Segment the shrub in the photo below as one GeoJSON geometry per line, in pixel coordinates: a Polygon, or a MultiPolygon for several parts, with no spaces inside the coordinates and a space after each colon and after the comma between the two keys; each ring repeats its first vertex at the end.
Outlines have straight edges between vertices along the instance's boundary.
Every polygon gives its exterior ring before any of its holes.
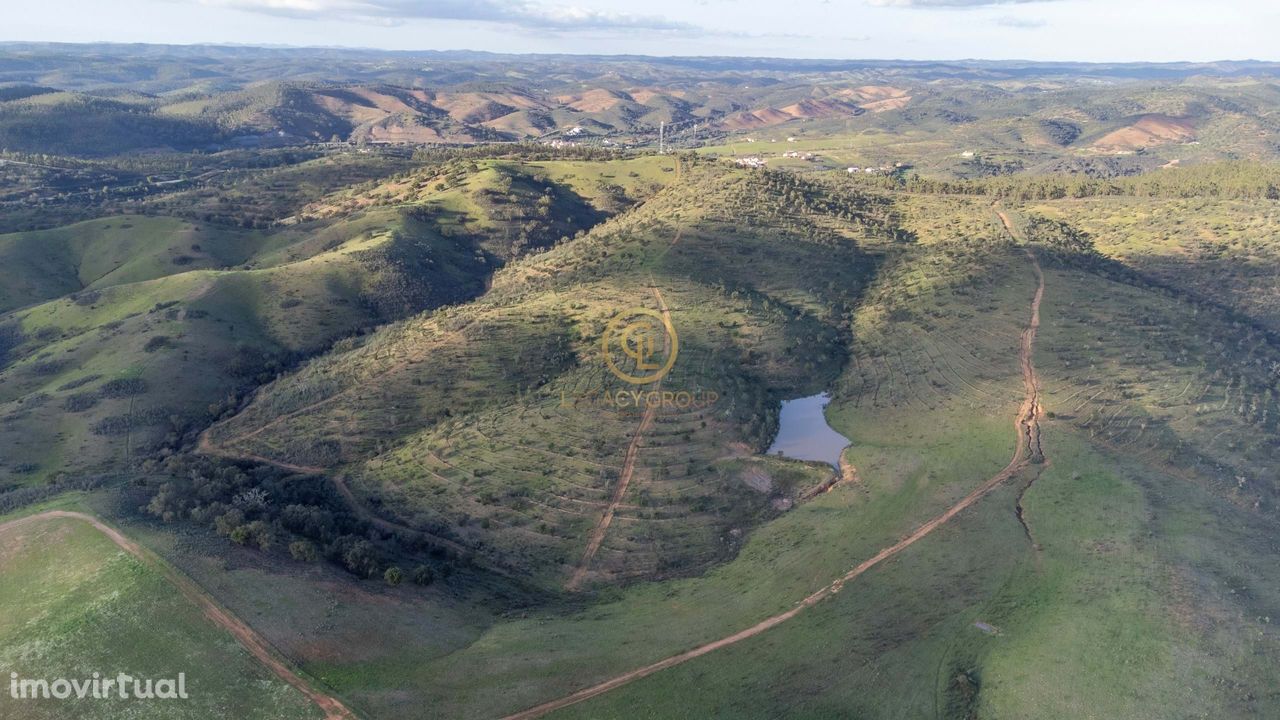
{"type": "Polygon", "coordinates": [[[295,559],[303,562],[312,563],[317,561],[319,557],[318,551],[315,545],[308,540],[297,540],[290,543],[288,547],[290,555],[295,559]]]}
{"type": "Polygon", "coordinates": [[[171,345],[170,339],[168,336],[160,335],[150,337],[143,347],[144,352],[151,353],[171,345]]]}
{"type": "Polygon", "coordinates": [[[349,571],[365,577],[372,577],[377,571],[380,564],[377,549],[372,543],[366,540],[357,540],[349,546],[343,554],[343,562],[349,571]]]}
{"type": "Polygon", "coordinates": [[[42,376],[53,375],[59,373],[69,365],[68,361],[58,360],[51,361],[37,362],[30,365],[30,369],[33,374],[42,376]]]}
{"type": "Polygon", "coordinates": [[[147,384],[142,378],[117,378],[104,383],[99,390],[103,398],[119,399],[137,396],[147,392],[147,384]]]}
{"type": "Polygon", "coordinates": [[[64,383],[58,387],[58,391],[66,391],[78,388],[95,381],[101,377],[100,375],[93,374],[64,383]]]}
{"type": "Polygon", "coordinates": [[[388,585],[397,586],[403,581],[403,572],[399,567],[393,566],[387,569],[384,574],[384,580],[388,585]]]}
{"type": "Polygon", "coordinates": [[[82,412],[91,408],[98,403],[99,399],[97,394],[89,392],[73,394],[65,398],[63,405],[65,411],[73,413],[82,412]]]}

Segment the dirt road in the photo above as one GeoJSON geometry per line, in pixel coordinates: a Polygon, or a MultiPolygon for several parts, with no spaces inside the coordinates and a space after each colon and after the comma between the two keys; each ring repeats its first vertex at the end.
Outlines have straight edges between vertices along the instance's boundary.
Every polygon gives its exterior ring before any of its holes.
{"type": "MultiPolygon", "coordinates": [[[[1034,461],[1042,461],[1039,420],[1041,413],[1039,383],[1033,360],[1035,341],[1040,322],[1040,307],[1044,292],[1044,275],[1033,252],[1026,250],[1037,276],[1038,286],[1031,304],[1029,323],[1020,336],[1019,357],[1024,387],[1024,399],[1014,420],[1018,440],[1013,457],[1005,468],[983,483],[946,511],[930,520],[899,541],[859,564],[831,583],[804,598],[792,608],[733,634],[659,661],[636,669],[563,697],[508,716],[503,720],[529,720],[603,694],[634,681],[760,634],[791,619],[806,609],[839,592],[843,586],[879,564],[901,552],[949,521],[1034,461]]],[[[997,211],[1007,228],[1012,232],[1008,219],[1002,212],[997,211]]]]}
{"type": "MultiPolygon", "coordinates": [[[[1039,307],[1044,287],[1044,277],[1042,269],[1034,253],[1029,249],[1023,248],[1032,265],[1038,280],[1037,295],[1033,302],[1033,311],[1029,326],[1023,333],[1021,358],[1024,383],[1031,383],[1035,385],[1034,401],[1029,410],[1033,417],[1038,417],[1042,412],[1039,397],[1039,388],[1034,369],[1029,360],[1035,337],[1035,331],[1040,325],[1039,307]]],[[[1037,422],[1024,422],[1025,434],[1023,440],[1027,448],[1028,458],[1032,463],[1047,464],[1040,442],[1040,429],[1037,422]]],[[[1015,514],[1032,548],[1038,552],[1040,547],[1036,540],[1024,510],[1023,498],[1040,474],[1036,473],[1030,477],[1019,493],[1015,503],[1015,514]]],[[[1021,240],[1020,234],[1007,214],[997,203],[992,208],[1003,225],[1006,232],[1015,242],[1021,240]]]]}
{"type": "MultiPolygon", "coordinates": [[[[601,517],[593,529],[583,555],[566,586],[569,591],[579,590],[594,558],[600,547],[618,507],[625,497],[633,475],[641,443],[645,435],[652,427],[657,412],[658,404],[649,403],[646,407],[636,431],[633,435],[625,454],[622,468],[609,503],[601,517]]],[[[659,289],[655,285],[652,290],[668,327],[671,327],[671,313],[659,289]]],[[[651,389],[661,391],[662,381],[660,378],[651,389]]],[[[664,344],[670,339],[664,338],[664,344]]]]}
{"type": "Polygon", "coordinates": [[[266,640],[214,600],[205,590],[160,559],[151,552],[93,516],[78,512],[55,510],[17,519],[0,525],[0,530],[11,528],[49,518],[68,518],[85,522],[101,532],[126,552],[160,573],[180,591],[184,597],[199,607],[206,617],[232,634],[243,647],[281,679],[298,690],[324,711],[327,720],[355,720],[355,715],[337,699],[318,690],[292,670],[270,646],[266,640]]]}

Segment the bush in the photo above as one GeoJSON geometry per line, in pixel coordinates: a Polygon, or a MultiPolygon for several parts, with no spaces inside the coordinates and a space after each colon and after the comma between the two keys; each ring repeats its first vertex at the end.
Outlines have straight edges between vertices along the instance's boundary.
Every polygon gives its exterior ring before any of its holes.
{"type": "Polygon", "coordinates": [[[237,544],[244,545],[247,543],[250,537],[250,531],[248,525],[242,525],[232,528],[227,537],[237,544]]]}
{"type": "Polygon", "coordinates": [[[78,388],[95,381],[101,377],[100,375],[93,374],[64,383],[57,388],[60,391],[66,391],[78,388]]]}
{"type": "Polygon", "coordinates": [[[32,363],[29,367],[32,373],[41,376],[55,375],[64,369],[69,366],[70,362],[62,360],[49,361],[32,363]]]}
{"type": "Polygon", "coordinates": [[[387,569],[384,574],[384,580],[388,585],[397,586],[403,581],[403,572],[399,567],[393,566],[387,569]]]}
{"type": "Polygon", "coordinates": [[[94,393],[88,392],[73,394],[65,398],[63,405],[65,411],[72,413],[82,412],[91,408],[97,404],[99,400],[98,396],[94,393]]]}
{"type": "Polygon", "coordinates": [[[343,555],[343,563],[350,572],[366,577],[372,577],[377,571],[380,565],[379,555],[376,547],[370,542],[366,540],[357,540],[348,546],[343,555]]]}
{"type": "Polygon", "coordinates": [[[144,352],[151,353],[163,348],[170,346],[171,342],[169,336],[158,335],[150,338],[145,344],[143,348],[144,352]]]}
{"type": "Polygon", "coordinates": [[[296,560],[309,563],[317,562],[319,554],[315,545],[311,542],[307,540],[297,540],[290,543],[288,547],[290,555],[296,560]]]}
{"type": "Polygon", "coordinates": [[[117,378],[104,383],[99,390],[103,398],[119,399],[137,396],[147,392],[148,385],[142,378],[117,378]]]}
{"type": "Polygon", "coordinates": [[[434,574],[430,567],[423,565],[418,565],[411,571],[410,576],[411,581],[416,585],[425,586],[430,585],[434,580],[434,574]]]}

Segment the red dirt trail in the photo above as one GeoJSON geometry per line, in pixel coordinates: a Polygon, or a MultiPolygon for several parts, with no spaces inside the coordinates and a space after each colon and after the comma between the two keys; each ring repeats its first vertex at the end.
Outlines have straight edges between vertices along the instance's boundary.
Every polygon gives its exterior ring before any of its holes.
{"type": "MultiPolygon", "coordinates": [[[[633,476],[643,436],[652,428],[659,404],[648,403],[636,431],[632,437],[625,454],[621,472],[608,506],[593,529],[582,557],[565,588],[570,591],[579,590],[594,558],[600,547],[618,507],[624,499],[633,476]]],[[[652,290],[668,326],[671,327],[671,314],[659,289],[655,286],[652,290]]],[[[662,381],[660,378],[652,388],[656,391],[661,389],[662,381]]]]}

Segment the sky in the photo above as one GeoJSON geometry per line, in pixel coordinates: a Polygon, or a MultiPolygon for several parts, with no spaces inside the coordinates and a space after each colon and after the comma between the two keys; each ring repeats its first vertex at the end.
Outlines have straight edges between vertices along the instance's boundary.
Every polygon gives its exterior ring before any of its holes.
{"type": "Polygon", "coordinates": [[[1005,59],[1102,61],[1200,61],[1234,59],[1280,60],[1280,3],[1269,0],[839,0],[307,0],[0,0],[0,40],[21,41],[191,43],[357,47],[393,50],[483,50],[501,52],[674,55],[715,55],[850,59],[1005,59]]]}

